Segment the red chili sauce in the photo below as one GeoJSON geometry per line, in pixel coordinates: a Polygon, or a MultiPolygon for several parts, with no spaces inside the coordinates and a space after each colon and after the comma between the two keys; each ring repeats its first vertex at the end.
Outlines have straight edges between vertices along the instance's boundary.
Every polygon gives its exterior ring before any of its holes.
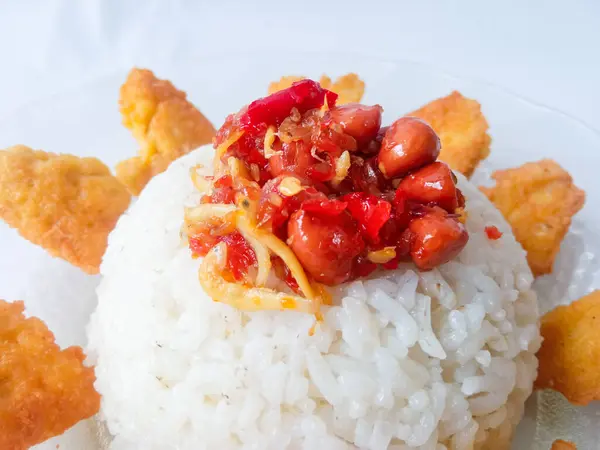
{"type": "MultiPolygon", "coordinates": [[[[229,174],[216,179],[212,193],[203,197],[202,202],[233,204],[239,193],[257,201],[256,222],[261,229],[274,233],[291,248],[311,279],[328,285],[334,285],[367,275],[379,267],[392,270],[402,261],[413,261],[420,270],[429,270],[454,258],[468,242],[468,233],[458,218],[457,209],[464,207],[464,198],[456,185],[456,178],[448,166],[436,160],[440,151],[440,139],[429,125],[417,118],[403,116],[387,127],[381,127],[382,107],[357,104],[336,105],[337,95],[311,80],[302,80],[286,89],[255,101],[235,114],[231,114],[217,133],[214,144],[216,148],[234,134],[243,131],[243,135],[220,156],[224,165],[232,155],[242,162],[252,179],[238,186],[229,174]],[[269,127],[276,132],[267,155],[265,151],[265,135],[269,127]]],[[[225,242],[229,248],[226,267],[232,279],[240,281],[256,262],[253,250],[238,232],[220,234],[201,229],[189,239],[194,255],[203,256],[218,242],[225,242]]],[[[297,290],[297,284],[285,269],[275,264],[290,286],[297,290]]]]}

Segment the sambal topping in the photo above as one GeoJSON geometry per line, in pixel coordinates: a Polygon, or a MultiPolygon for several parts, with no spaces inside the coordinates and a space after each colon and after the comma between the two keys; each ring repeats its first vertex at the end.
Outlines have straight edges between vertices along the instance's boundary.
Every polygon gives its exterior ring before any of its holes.
{"type": "Polygon", "coordinates": [[[503,234],[504,233],[500,232],[496,226],[486,226],[484,230],[488,239],[493,240],[497,240],[501,238],[503,234]]]}
{"type": "Polygon", "coordinates": [[[337,99],[338,95],[333,92],[324,89],[316,82],[312,80],[306,79],[294,83],[291,87],[257,100],[251,103],[240,117],[240,128],[251,135],[271,125],[280,125],[290,114],[294,108],[302,113],[316,108],[320,108],[326,101],[328,106],[333,107],[337,99]]]}
{"type": "Polygon", "coordinates": [[[440,151],[440,139],[430,126],[422,120],[412,117],[404,117],[395,121],[389,128],[384,135],[378,157],[379,163],[379,168],[386,178],[396,178],[404,176],[414,170],[436,161],[440,151]]]}
{"type": "Polygon", "coordinates": [[[399,118],[388,127],[381,127],[382,107],[356,104],[336,105],[336,95],[311,80],[302,80],[285,89],[253,102],[239,112],[228,117],[215,138],[215,172],[202,183],[195,180],[195,186],[210,186],[197,207],[186,211],[186,232],[193,255],[204,257],[199,278],[205,290],[215,299],[246,310],[269,309],[290,309],[318,314],[319,306],[325,302],[326,291],[320,284],[335,285],[368,275],[377,269],[394,270],[400,261],[413,261],[420,270],[429,270],[454,258],[466,245],[469,235],[460,219],[465,203],[454,175],[448,166],[436,160],[440,150],[439,138],[426,122],[410,117],[399,118]],[[277,292],[269,276],[271,272],[288,285],[292,293],[277,292]]]}
{"type": "Polygon", "coordinates": [[[343,195],[342,200],[348,204],[348,210],[358,225],[364,238],[373,243],[377,243],[380,241],[379,232],[382,226],[390,219],[392,206],[391,203],[374,195],[363,192],[354,192],[349,194],[343,195]]]}

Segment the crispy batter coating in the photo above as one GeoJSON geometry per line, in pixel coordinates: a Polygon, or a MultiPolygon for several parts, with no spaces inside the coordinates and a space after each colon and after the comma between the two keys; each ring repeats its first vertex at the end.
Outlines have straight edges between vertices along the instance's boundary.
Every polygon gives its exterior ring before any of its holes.
{"type": "Polygon", "coordinates": [[[301,76],[296,76],[292,75],[290,76],[284,76],[280,78],[280,79],[269,84],[268,89],[268,94],[270,95],[281,90],[289,88],[293,83],[302,80],[307,77],[301,76]]]}
{"type": "MultiPolygon", "coordinates": [[[[365,83],[354,73],[350,73],[339,77],[334,83],[327,75],[322,75],[319,82],[323,88],[328,89],[338,94],[338,99],[337,104],[356,103],[361,101],[365,88],[365,83]]],[[[280,80],[270,83],[268,90],[269,94],[288,88],[295,82],[307,78],[303,76],[283,76],[280,80]]]]}
{"type": "Polygon", "coordinates": [[[59,256],[89,273],[97,273],[107,244],[108,235],[130,203],[130,196],[126,188],[111,174],[109,169],[98,159],[56,154],[33,150],[25,146],[15,146],[4,150],[0,150],[0,217],[10,226],[17,229],[22,236],[37,245],[41,246],[54,256],[59,256]]]}
{"type": "Polygon", "coordinates": [[[489,127],[486,119],[481,111],[481,105],[476,101],[465,97],[460,93],[454,90],[450,95],[435,100],[407,115],[418,117],[430,124],[439,136],[441,140],[441,151],[439,159],[445,162],[454,170],[461,172],[469,178],[479,163],[489,155],[491,139],[487,132],[489,127]]]}
{"type": "Polygon", "coordinates": [[[365,84],[355,73],[350,73],[339,77],[334,83],[328,76],[324,75],[320,78],[320,83],[323,88],[328,89],[338,94],[338,104],[355,103],[360,102],[364,94],[365,84]]]}
{"type": "Polygon", "coordinates": [[[535,383],[535,389],[552,389],[561,393],[572,403],[578,405],[584,405],[593,400],[600,400],[600,291],[597,290],[568,305],[560,306],[544,315],[541,321],[541,334],[544,340],[537,355],[539,360],[538,378],[535,383]]]}
{"type": "Polygon", "coordinates": [[[561,440],[555,440],[552,445],[551,450],[577,450],[577,447],[572,442],[561,440]]]}
{"type": "Polygon", "coordinates": [[[54,335],[39,318],[25,318],[23,314],[24,307],[23,302],[10,303],[0,300],[0,448],[6,450],[22,450],[60,434],[78,422],[93,415],[99,410],[100,396],[94,389],[93,384],[95,380],[94,369],[83,365],[84,355],[81,347],[70,347],[61,351],[54,341],[54,335]]]}
{"type": "Polygon", "coordinates": [[[572,216],[582,208],[585,200],[585,193],[574,185],[571,176],[556,162],[547,159],[536,162],[528,163],[516,168],[496,171],[491,176],[497,182],[494,188],[480,188],[502,213],[511,225],[516,238],[527,252],[528,263],[535,276],[550,273],[561,243],[569,228],[572,216]]]}
{"type": "Polygon", "coordinates": [[[128,188],[133,195],[138,195],[150,179],[155,175],[164,171],[172,161],[202,145],[210,143],[216,131],[210,121],[192,104],[186,99],[186,93],[175,88],[170,81],[158,79],[150,70],[134,68],[121,88],[119,103],[124,125],[131,130],[141,147],[139,155],[121,162],[116,167],[117,176],[128,188]]]}

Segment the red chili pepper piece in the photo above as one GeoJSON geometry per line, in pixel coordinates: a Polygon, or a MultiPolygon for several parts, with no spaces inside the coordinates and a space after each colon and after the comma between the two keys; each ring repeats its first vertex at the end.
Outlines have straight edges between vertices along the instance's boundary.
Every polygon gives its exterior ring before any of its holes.
{"type": "Polygon", "coordinates": [[[312,156],[310,150],[310,146],[306,143],[302,141],[294,141],[292,142],[283,144],[278,152],[269,159],[268,166],[272,177],[276,177],[282,174],[294,174],[301,177],[307,177],[308,169],[312,165],[317,162],[312,156]]]}
{"type": "Polygon", "coordinates": [[[227,243],[227,261],[225,267],[234,280],[239,281],[243,280],[248,271],[249,267],[256,264],[256,257],[254,251],[240,233],[236,232],[221,236],[213,236],[208,233],[201,233],[189,238],[189,246],[194,256],[204,256],[216,245],[221,242],[227,243]]]}
{"type": "Polygon", "coordinates": [[[249,164],[256,164],[260,167],[264,167],[269,163],[258,149],[263,147],[263,137],[258,137],[246,135],[243,135],[239,140],[230,146],[222,157],[222,161],[226,164],[228,157],[233,156],[246,162],[249,164]]]}
{"type": "Polygon", "coordinates": [[[245,112],[241,115],[240,119],[241,129],[251,132],[261,129],[261,126],[268,125],[279,125],[290,114],[291,110],[295,107],[302,113],[314,108],[320,108],[324,103],[326,98],[330,107],[334,107],[338,96],[334,93],[323,88],[316,82],[312,80],[306,79],[294,83],[291,87],[277,92],[269,96],[257,100],[251,103],[245,112]]]}
{"type": "Polygon", "coordinates": [[[285,225],[291,215],[300,208],[303,202],[311,199],[324,200],[328,200],[325,194],[311,186],[307,186],[306,180],[299,179],[304,188],[296,194],[291,196],[283,195],[279,189],[282,180],[290,175],[281,175],[270,180],[262,187],[258,207],[257,216],[257,220],[260,227],[270,227],[277,235],[280,230],[280,226],[285,225]]]}
{"type": "Polygon", "coordinates": [[[214,182],[214,189],[211,195],[206,195],[202,197],[201,202],[202,203],[218,204],[222,203],[227,204],[233,204],[235,199],[235,191],[232,186],[232,179],[230,175],[226,175],[221,177],[214,182]]]}
{"type": "Polygon", "coordinates": [[[348,206],[347,208],[353,217],[360,225],[362,233],[372,242],[379,242],[379,232],[383,225],[387,222],[391,215],[392,204],[375,196],[364,192],[354,192],[341,197],[342,201],[347,202],[348,206]]]}
{"type": "Polygon", "coordinates": [[[484,230],[489,240],[497,240],[501,238],[503,234],[504,233],[500,232],[496,226],[486,226],[484,230]]]}
{"type": "Polygon", "coordinates": [[[403,229],[407,227],[411,219],[411,207],[412,205],[409,201],[405,193],[401,189],[397,189],[393,202],[394,210],[394,218],[399,227],[403,229]]]}
{"type": "Polygon", "coordinates": [[[332,180],[335,176],[335,162],[333,156],[329,153],[323,153],[324,158],[328,161],[324,162],[319,162],[307,168],[306,172],[309,178],[314,181],[323,183],[324,182],[332,180]]]}
{"type": "Polygon", "coordinates": [[[273,257],[272,260],[274,270],[278,277],[283,280],[292,291],[298,294],[302,294],[302,293],[296,280],[293,276],[288,266],[278,257],[273,257]]]}
{"type": "Polygon", "coordinates": [[[307,200],[302,203],[301,208],[302,209],[308,212],[316,215],[327,216],[336,216],[343,212],[347,208],[348,204],[346,202],[333,199],[323,198],[325,199],[317,198],[313,198],[307,200]]]}
{"type": "Polygon", "coordinates": [[[243,280],[248,271],[249,267],[256,264],[256,256],[253,250],[240,233],[235,232],[231,234],[223,236],[220,241],[227,243],[227,262],[226,267],[232,275],[235,280],[239,281],[243,280]]]}
{"type": "Polygon", "coordinates": [[[322,125],[320,131],[312,136],[311,140],[314,146],[320,151],[330,153],[337,157],[342,154],[345,149],[353,153],[357,148],[357,142],[353,137],[347,134],[338,132],[328,126],[322,125]]]}
{"type": "Polygon", "coordinates": [[[189,246],[192,253],[194,257],[205,256],[213,247],[219,243],[219,237],[210,235],[209,230],[205,233],[199,233],[189,238],[189,246]]]}
{"type": "Polygon", "coordinates": [[[399,258],[394,258],[388,262],[381,265],[387,270],[394,270],[398,268],[399,262],[399,258]]]}

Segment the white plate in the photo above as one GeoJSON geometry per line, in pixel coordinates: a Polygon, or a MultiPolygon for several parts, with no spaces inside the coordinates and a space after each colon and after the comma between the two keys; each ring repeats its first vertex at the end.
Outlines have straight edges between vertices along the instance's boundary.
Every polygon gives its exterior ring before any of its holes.
{"type": "MultiPolygon", "coordinates": [[[[541,297],[540,307],[544,312],[559,303],[566,303],[600,286],[600,271],[593,255],[600,254],[600,237],[596,230],[600,215],[594,207],[600,203],[600,189],[597,181],[600,164],[600,135],[567,115],[527,101],[488,84],[451,76],[428,67],[412,63],[380,60],[353,55],[331,54],[264,54],[229,55],[219,58],[185,61],[153,68],[158,76],[171,79],[175,85],[187,91],[191,100],[218,126],[226,115],[253,99],[265,94],[268,83],[286,74],[300,74],[318,77],[323,73],[337,75],[352,71],[359,73],[367,85],[364,103],[381,103],[385,108],[384,120],[388,121],[454,89],[479,100],[490,123],[493,140],[491,155],[474,179],[486,183],[490,169],[504,168],[543,158],[553,158],[571,172],[576,183],[588,193],[586,206],[576,218],[572,231],[564,242],[554,275],[536,281],[541,297]]],[[[85,86],[29,105],[13,113],[0,123],[0,148],[19,143],[49,151],[98,156],[110,165],[135,153],[135,142],[121,125],[117,106],[118,90],[126,75],[126,71],[85,86]]],[[[60,345],[85,344],[85,326],[96,301],[94,291],[98,280],[56,259],[20,238],[15,232],[0,223],[0,298],[25,300],[28,312],[44,319],[55,333],[60,345]]],[[[527,415],[519,428],[514,449],[548,449],[554,437],[574,439],[583,449],[597,448],[600,437],[600,429],[597,425],[600,408],[593,405],[586,408],[572,408],[558,395],[545,393],[536,395],[528,402],[527,415]]],[[[96,448],[93,422],[85,422],[64,435],[39,446],[44,449],[78,450],[96,448]]]]}

